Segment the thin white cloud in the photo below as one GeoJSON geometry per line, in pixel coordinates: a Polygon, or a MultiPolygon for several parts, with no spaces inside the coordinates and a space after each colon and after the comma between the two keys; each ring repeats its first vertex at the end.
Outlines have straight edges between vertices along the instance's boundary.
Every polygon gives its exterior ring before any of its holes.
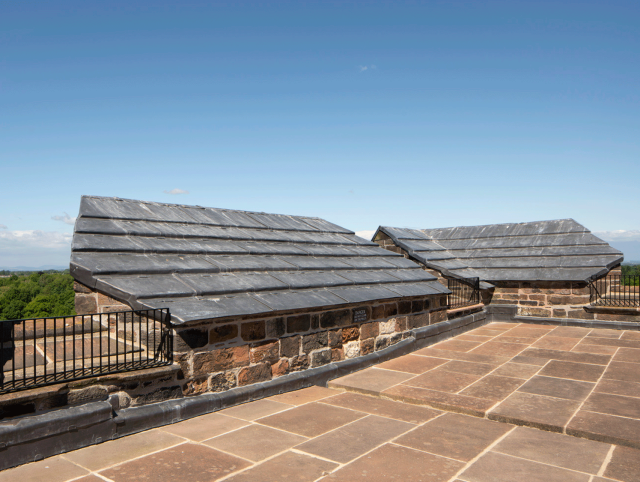
{"type": "Polygon", "coordinates": [[[640,230],[616,230],[612,231],[607,231],[593,232],[594,235],[599,237],[604,240],[609,242],[622,241],[640,241],[640,230]]]}
{"type": "Polygon", "coordinates": [[[359,231],[355,233],[358,236],[365,239],[370,240],[371,240],[376,231],[374,230],[365,230],[363,231],[359,231]]]}
{"type": "Polygon", "coordinates": [[[51,218],[52,220],[64,222],[66,224],[70,225],[74,225],[76,219],[75,217],[73,218],[69,216],[66,212],[64,212],[64,216],[58,216],[60,215],[52,216],[51,218]]]}
{"type": "Polygon", "coordinates": [[[30,266],[35,267],[45,265],[58,265],[63,266],[69,264],[72,233],[48,232],[38,230],[16,231],[4,231],[0,232],[0,266],[8,267],[21,266],[30,266]]]}
{"type": "Polygon", "coordinates": [[[373,70],[377,69],[377,66],[373,64],[369,65],[360,65],[356,68],[358,68],[360,72],[364,72],[369,70],[373,70]]]}
{"type": "Polygon", "coordinates": [[[5,225],[1,224],[0,225],[0,229],[1,229],[5,230],[9,228],[5,225]]]}
{"type": "Polygon", "coordinates": [[[171,190],[164,190],[164,193],[167,194],[174,195],[185,194],[189,194],[189,192],[188,190],[184,190],[177,188],[175,188],[171,190]]]}

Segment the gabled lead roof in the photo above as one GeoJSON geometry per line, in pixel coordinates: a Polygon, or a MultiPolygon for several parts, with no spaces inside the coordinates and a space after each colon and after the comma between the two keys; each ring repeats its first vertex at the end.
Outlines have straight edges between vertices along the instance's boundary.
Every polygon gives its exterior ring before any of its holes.
{"type": "Polygon", "coordinates": [[[603,275],[610,269],[623,261],[623,254],[592,234],[589,230],[572,219],[548,221],[418,230],[379,226],[376,236],[381,232],[390,237],[396,245],[404,249],[414,259],[433,269],[440,271],[446,276],[462,278],[478,277],[482,280],[490,282],[511,281],[568,281],[585,282],[603,275]]]}
{"type": "Polygon", "coordinates": [[[448,293],[449,291],[416,264],[400,255],[383,249],[376,244],[358,237],[351,231],[319,218],[271,214],[137,201],[83,195],[73,237],[71,263],[71,273],[77,281],[137,308],[170,308],[174,323],[337,305],[403,297],[448,293]]]}

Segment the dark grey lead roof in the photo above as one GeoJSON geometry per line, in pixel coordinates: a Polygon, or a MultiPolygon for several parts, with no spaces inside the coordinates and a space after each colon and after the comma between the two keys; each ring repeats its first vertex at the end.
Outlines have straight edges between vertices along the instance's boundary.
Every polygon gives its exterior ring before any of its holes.
{"type": "Polygon", "coordinates": [[[447,293],[447,289],[412,261],[357,236],[352,232],[319,218],[270,214],[136,201],[113,198],[83,196],[72,242],[71,274],[80,282],[137,308],[170,308],[174,322],[180,322],[345,304],[403,297],[447,293]]]}
{"type": "Polygon", "coordinates": [[[605,274],[609,269],[622,262],[623,254],[592,234],[589,230],[572,219],[549,221],[419,230],[387,227],[379,227],[376,237],[380,231],[390,237],[396,245],[404,249],[414,259],[448,276],[459,277],[477,277],[485,281],[587,281],[605,274]]]}

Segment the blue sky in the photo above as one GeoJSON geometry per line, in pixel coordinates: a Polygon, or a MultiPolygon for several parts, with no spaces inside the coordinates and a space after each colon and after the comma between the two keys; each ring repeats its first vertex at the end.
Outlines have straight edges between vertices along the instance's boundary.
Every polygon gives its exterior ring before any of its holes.
{"type": "Polygon", "coordinates": [[[381,225],[427,228],[572,217],[603,236],[640,245],[640,217],[636,206],[640,175],[640,2],[595,2],[455,2],[94,2],[0,2],[0,266],[68,265],[70,237],[81,194],[87,194],[323,217],[355,231],[370,231],[381,225]]]}

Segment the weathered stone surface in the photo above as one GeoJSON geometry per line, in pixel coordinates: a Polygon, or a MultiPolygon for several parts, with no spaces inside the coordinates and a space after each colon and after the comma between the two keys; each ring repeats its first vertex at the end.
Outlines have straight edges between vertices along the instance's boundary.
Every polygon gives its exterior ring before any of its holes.
{"type": "Polygon", "coordinates": [[[373,352],[374,350],[374,345],[375,341],[372,337],[368,339],[360,341],[360,349],[361,355],[366,355],[373,352]]]}
{"type": "Polygon", "coordinates": [[[233,388],[237,385],[235,374],[231,372],[223,372],[211,376],[210,383],[211,391],[215,392],[219,392],[227,390],[233,388]]]}
{"type": "Polygon", "coordinates": [[[377,351],[385,348],[389,346],[390,344],[391,337],[388,335],[381,335],[375,339],[375,343],[374,347],[375,351],[377,351]]]}
{"type": "Polygon", "coordinates": [[[445,310],[439,310],[441,311],[437,311],[429,313],[430,324],[433,324],[448,320],[447,319],[447,314],[445,310]]]}
{"type": "Polygon", "coordinates": [[[304,315],[291,316],[287,318],[287,333],[296,333],[308,331],[310,328],[311,316],[307,314],[302,314],[304,315]]]}
{"type": "Polygon", "coordinates": [[[328,345],[333,348],[340,347],[342,344],[342,329],[337,329],[339,330],[333,330],[328,332],[328,345]]]}
{"type": "Polygon", "coordinates": [[[193,375],[197,375],[214,373],[233,368],[245,366],[249,364],[249,345],[242,345],[242,346],[213,350],[209,352],[201,353],[196,354],[193,359],[193,375]]]}
{"type": "Polygon", "coordinates": [[[280,344],[278,340],[273,341],[267,341],[253,346],[250,350],[250,362],[253,363],[269,362],[274,363],[280,358],[280,344]]]}
{"type": "Polygon", "coordinates": [[[561,309],[553,309],[553,317],[558,317],[562,318],[567,317],[567,310],[561,309]]]}
{"type": "Polygon", "coordinates": [[[311,367],[316,367],[320,366],[325,365],[331,362],[331,351],[330,347],[325,349],[316,351],[311,354],[311,367]]]}
{"type": "Polygon", "coordinates": [[[401,314],[409,314],[411,311],[411,301],[399,301],[398,304],[398,313],[401,314]]]}
{"type": "Polygon", "coordinates": [[[361,325],[360,330],[360,338],[362,339],[373,338],[379,334],[379,322],[372,322],[361,325]]]}
{"type": "Polygon", "coordinates": [[[70,391],[67,395],[67,403],[70,405],[84,403],[91,401],[102,400],[106,400],[108,396],[108,392],[106,388],[102,386],[91,386],[86,388],[75,390],[70,391]]]}
{"type": "Polygon", "coordinates": [[[331,351],[331,361],[334,362],[340,361],[344,359],[344,353],[342,348],[333,348],[331,351]]]}
{"type": "Polygon", "coordinates": [[[238,375],[238,386],[242,386],[251,384],[270,380],[272,376],[271,367],[270,363],[263,363],[256,365],[252,366],[241,369],[238,375]]]}
{"type": "Polygon", "coordinates": [[[381,335],[394,333],[396,330],[396,318],[393,318],[389,320],[384,322],[380,322],[379,325],[379,332],[381,335]]]}
{"type": "Polygon", "coordinates": [[[82,284],[77,281],[74,281],[73,288],[75,293],[89,294],[94,292],[90,288],[82,284]]]}
{"type": "Polygon", "coordinates": [[[209,343],[213,344],[225,342],[238,336],[238,325],[222,325],[214,328],[210,330],[209,337],[209,343]]]}
{"type": "Polygon", "coordinates": [[[183,390],[183,394],[186,396],[197,395],[208,391],[208,377],[203,378],[195,379],[188,382],[184,385],[183,390]]]}
{"type": "Polygon", "coordinates": [[[361,351],[360,342],[358,341],[351,341],[343,345],[343,350],[345,358],[354,358],[360,356],[361,351]]]}
{"type": "Polygon", "coordinates": [[[307,369],[309,366],[309,359],[307,355],[300,355],[290,359],[290,371],[298,371],[307,369]]]}
{"type": "Polygon", "coordinates": [[[310,329],[313,330],[320,328],[320,315],[318,314],[312,314],[311,316],[311,320],[310,329]]]}
{"type": "Polygon", "coordinates": [[[423,314],[411,315],[407,317],[407,329],[417,328],[429,325],[429,320],[430,318],[429,313],[421,313],[423,314]]]}
{"type": "Polygon", "coordinates": [[[278,377],[287,374],[289,371],[289,361],[285,359],[281,359],[276,363],[271,366],[272,373],[272,377],[278,377]]]}
{"type": "Polygon", "coordinates": [[[265,323],[262,319],[261,321],[248,322],[242,323],[241,328],[241,336],[243,340],[248,341],[256,341],[264,339],[266,335],[265,323]]]}
{"type": "Polygon", "coordinates": [[[407,316],[396,317],[396,322],[395,331],[397,332],[401,332],[406,330],[407,328],[407,316]]]}
{"type": "Polygon", "coordinates": [[[580,310],[569,310],[568,313],[568,317],[573,318],[592,320],[595,318],[594,313],[591,313],[587,312],[583,309],[578,309],[580,310]]]}
{"type": "Polygon", "coordinates": [[[385,305],[379,305],[372,308],[372,319],[375,320],[381,319],[385,318],[385,305]]]}
{"type": "Polygon", "coordinates": [[[418,313],[424,310],[424,304],[425,304],[424,300],[413,300],[411,303],[411,313],[418,313]]]}
{"type": "Polygon", "coordinates": [[[352,326],[354,327],[343,328],[342,331],[342,343],[344,344],[351,341],[359,339],[360,335],[360,330],[358,326],[352,326]]]}
{"type": "Polygon", "coordinates": [[[320,326],[323,328],[330,328],[344,326],[348,325],[352,323],[352,310],[336,310],[323,313],[320,316],[320,326]]]}
{"type": "Polygon", "coordinates": [[[302,350],[305,354],[309,354],[312,351],[328,346],[328,332],[321,332],[308,335],[302,336],[302,350]]]}
{"type": "Polygon", "coordinates": [[[389,303],[385,305],[385,317],[388,318],[397,315],[398,311],[398,308],[396,303],[389,303]]]}
{"type": "Polygon", "coordinates": [[[75,296],[75,310],[78,315],[89,314],[97,312],[97,307],[96,298],[93,294],[89,295],[77,294],[75,296]]]}
{"type": "Polygon", "coordinates": [[[206,346],[208,343],[208,334],[206,329],[187,329],[177,331],[174,340],[174,350],[180,352],[187,351],[191,349],[200,348],[206,346]]]}
{"type": "Polygon", "coordinates": [[[299,335],[280,339],[281,353],[281,357],[291,357],[296,356],[300,354],[300,343],[301,337],[299,335]]]}
{"type": "Polygon", "coordinates": [[[280,317],[280,318],[271,319],[266,321],[266,338],[278,338],[284,335],[286,330],[285,329],[285,325],[284,318],[280,317]]]}
{"type": "Polygon", "coordinates": [[[171,387],[163,387],[149,393],[135,397],[134,401],[134,405],[141,405],[158,402],[160,401],[178,398],[182,398],[183,394],[181,387],[177,386],[171,387]]]}
{"type": "Polygon", "coordinates": [[[578,305],[585,304],[589,303],[589,295],[570,295],[566,296],[548,296],[548,303],[552,305],[571,305],[569,304],[578,305]]]}
{"type": "Polygon", "coordinates": [[[551,316],[551,309],[540,308],[526,307],[518,306],[518,314],[522,316],[528,316],[547,317],[551,316]]]}

